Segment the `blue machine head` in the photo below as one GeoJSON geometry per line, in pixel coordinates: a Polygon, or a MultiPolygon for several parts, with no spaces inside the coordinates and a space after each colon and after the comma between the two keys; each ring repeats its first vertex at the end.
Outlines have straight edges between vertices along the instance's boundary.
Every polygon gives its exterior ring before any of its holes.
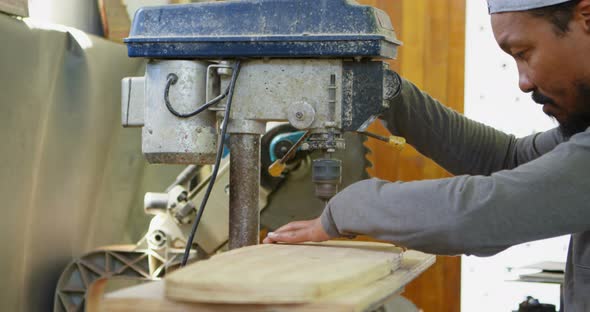
{"type": "Polygon", "coordinates": [[[355,57],[374,58],[396,58],[397,48],[401,43],[397,39],[388,15],[382,11],[373,7],[358,5],[354,0],[245,0],[237,1],[198,3],[144,8],[137,12],[129,36],[125,41],[128,46],[129,57],[166,58],[171,59],[204,58],[208,59],[241,57],[260,58],[296,58],[300,57],[345,58],[355,57]]]}

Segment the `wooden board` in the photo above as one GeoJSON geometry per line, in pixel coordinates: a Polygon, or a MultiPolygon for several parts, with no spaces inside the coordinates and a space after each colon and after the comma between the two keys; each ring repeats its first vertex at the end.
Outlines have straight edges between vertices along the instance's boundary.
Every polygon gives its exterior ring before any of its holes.
{"type": "MultiPolygon", "coordinates": [[[[104,36],[109,40],[121,43],[129,34],[133,17],[133,13],[127,9],[127,4],[130,1],[120,0],[98,0],[98,4],[104,36]]],[[[132,10],[133,12],[140,7],[159,5],[164,5],[159,1],[146,1],[133,1],[132,10]]],[[[183,4],[201,1],[181,0],[167,0],[167,4],[183,4]]],[[[0,0],[1,1],[17,1],[15,0],[0,0]]]]}
{"type": "Polygon", "coordinates": [[[223,312],[236,311],[248,312],[253,311],[274,311],[278,312],[311,311],[351,312],[362,311],[371,311],[393,298],[403,291],[404,286],[414,279],[434,263],[436,257],[416,251],[408,251],[403,254],[403,258],[400,267],[390,275],[359,289],[354,289],[344,293],[334,294],[314,302],[305,304],[239,305],[203,303],[190,303],[175,301],[164,297],[164,281],[151,282],[146,284],[125,289],[108,294],[97,302],[87,306],[87,312],[113,312],[172,312],[217,311],[223,312]]]}
{"type": "Polygon", "coordinates": [[[306,303],[315,301],[334,293],[339,293],[366,285],[389,275],[398,268],[401,260],[401,253],[399,248],[389,244],[369,242],[339,241],[330,241],[325,243],[296,245],[280,244],[250,246],[217,255],[208,260],[197,262],[173,273],[166,278],[166,296],[173,299],[193,302],[274,304],[283,303],[306,303]]]}
{"type": "Polygon", "coordinates": [[[103,29],[104,37],[110,40],[117,42],[122,43],[124,38],[128,36],[130,28],[131,22],[125,6],[121,0],[98,0],[98,5],[103,29]]]}
{"type": "Polygon", "coordinates": [[[0,0],[0,11],[16,15],[25,17],[28,16],[28,0],[0,0]]]}

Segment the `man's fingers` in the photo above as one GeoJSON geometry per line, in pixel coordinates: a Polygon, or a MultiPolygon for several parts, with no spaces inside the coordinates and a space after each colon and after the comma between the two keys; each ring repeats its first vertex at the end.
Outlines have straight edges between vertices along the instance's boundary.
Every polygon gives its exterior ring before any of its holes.
{"type": "Polygon", "coordinates": [[[310,235],[310,231],[307,227],[302,229],[299,229],[287,231],[277,232],[270,232],[265,240],[266,241],[268,240],[269,243],[275,242],[294,243],[305,242],[311,240],[310,235]]]}
{"type": "Polygon", "coordinates": [[[310,226],[310,222],[313,222],[311,221],[294,221],[296,222],[291,222],[275,230],[274,233],[278,233],[292,231],[308,227],[310,226]]]}
{"type": "Polygon", "coordinates": [[[311,241],[318,242],[330,239],[329,235],[323,230],[319,217],[313,220],[292,222],[278,229],[273,232],[269,232],[263,242],[264,243],[273,243],[277,242],[292,243],[297,243],[311,241]]]}
{"type": "Polygon", "coordinates": [[[275,243],[275,241],[271,239],[271,238],[267,236],[268,237],[265,237],[262,243],[265,244],[270,244],[275,243]]]}

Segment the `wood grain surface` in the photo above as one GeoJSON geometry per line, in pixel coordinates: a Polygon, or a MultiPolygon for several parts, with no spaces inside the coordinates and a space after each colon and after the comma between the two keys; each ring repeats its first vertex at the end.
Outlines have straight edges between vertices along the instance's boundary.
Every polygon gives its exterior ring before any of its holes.
{"type": "MultiPolygon", "coordinates": [[[[165,297],[165,288],[164,281],[151,282],[146,284],[121,290],[108,294],[101,300],[87,307],[88,312],[106,311],[111,312],[167,312],[220,311],[224,312],[235,311],[249,312],[256,311],[290,312],[297,311],[314,311],[349,312],[374,310],[400,293],[405,285],[433,264],[435,260],[434,256],[414,251],[403,252],[403,257],[399,268],[386,277],[362,287],[345,292],[332,294],[313,302],[301,304],[239,304],[192,303],[177,301],[165,297]]],[[[259,285],[250,285],[254,288],[259,285]]]]}
{"type": "Polygon", "coordinates": [[[281,303],[304,303],[318,300],[329,295],[346,291],[363,286],[389,275],[398,268],[401,260],[401,250],[393,245],[373,242],[329,241],[324,243],[291,245],[287,244],[257,245],[241,248],[214,256],[208,260],[197,262],[175,272],[166,278],[166,296],[172,299],[195,302],[274,304],[281,303]]]}

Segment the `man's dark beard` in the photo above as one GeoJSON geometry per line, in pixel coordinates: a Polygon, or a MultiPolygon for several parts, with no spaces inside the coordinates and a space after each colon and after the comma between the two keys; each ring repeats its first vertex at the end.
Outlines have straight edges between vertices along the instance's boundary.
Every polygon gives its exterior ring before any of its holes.
{"type": "MultiPolygon", "coordinates": [[[[560,122],[559,125],[560,131],[564,137],[569,138],[577,133],[584,132],[590,125],[590,87],[587,83],[578,82],[576,85],[577,93],[575,106],[575,110],[567,115],[565,120],[560,122]]],[[[555,105],[555,102],[550,98],[537,91],[533,91],[532,95],[532,99],[536,102],[540,104],[555,105]]]]}

